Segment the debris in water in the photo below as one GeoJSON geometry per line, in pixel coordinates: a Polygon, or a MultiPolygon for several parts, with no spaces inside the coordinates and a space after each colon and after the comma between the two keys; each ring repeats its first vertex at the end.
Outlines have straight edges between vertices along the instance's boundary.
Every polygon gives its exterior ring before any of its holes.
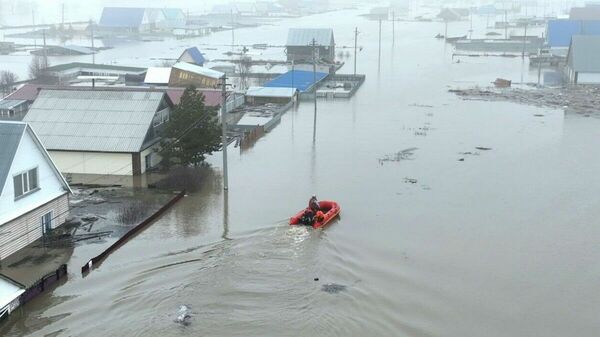
{"type": "Polygon", "coordinates": [[[534,114],[534,117],[543,117],[546,115],[540,114],[534,114]]]}
{"type": "Polygon", "coordinates": [[[459,160],[458,158],[458,161],[462,161],[461,162],[466,160],[464,158],[460,158],[459,160]]]}
{"type": "Polygon", "coordinates": [[[418,149],[419,148],[414,147],[413,148],[409,148],[399,151],[398,152],[391,155],[387,155],[382,158],[379,159],[379,162],[382,166],[384,162],[398,162],[404,160],[413,160],[412,156],[414,155],[414,151],[418,149]]]}
{"type": "Polygon", "coordinates": [[[416,179],[405,177],[404,180],[405,183],[407,183],[415,184],[419,181],[416,179]]]}
{"type": "Polygon", "coordinates": [[[179,308],[178,314],[175,320],[174,321],[185,326],[189,325],[192,322],[190,322],[192,315],[191,317],[191,312],[190,308],[186,305],[181,305],[179,308]]]}
{"type": "Polygon", "coordinates": [[[339,284],[333,283],[330,283],[322,285],[321,290],[328,293],[333,294],[334,294],[338,293],[347,289],[347,286],[339,284]]]}
{"type": "Polygon", "coordinates": [[[492,148],[486,147],[475,147],[475,149],[483,151],[487,151],[492,150],[492,148]]]}
{"type": "Polygon", "coordinates": [[[319,281],[319,279],[320,278],[316,277],[315,276],[314,281],[319,281]]]}

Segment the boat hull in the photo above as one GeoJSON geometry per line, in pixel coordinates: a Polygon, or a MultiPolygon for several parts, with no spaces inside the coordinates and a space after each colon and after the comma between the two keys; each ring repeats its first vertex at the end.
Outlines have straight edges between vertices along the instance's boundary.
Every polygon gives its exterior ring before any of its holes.
{"type": "MultiPolygon", "coordinates": [[[[338,203],[333,201],[320,201],[319,205],[321,209],[324,213],[323,221],[315,221],[312,226],[314,228],[319,228],[323,227],[329,223],[337,217],[340,213],[341,209],[338,203]]],[[[290,225],[304,225],[301,223],[301,219],[306,209],[303,209],[297,213],[297,214],[290,218],[290,225]]]]}

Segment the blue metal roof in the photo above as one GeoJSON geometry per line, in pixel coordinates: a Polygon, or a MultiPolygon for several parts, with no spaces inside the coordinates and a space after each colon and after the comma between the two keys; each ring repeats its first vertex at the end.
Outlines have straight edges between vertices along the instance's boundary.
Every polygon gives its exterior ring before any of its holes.
{"type": "Polygon", "coordinates": [[[104,7],[99,23],[99,26],[107,27],[120,28],[138,28],[142,24],[145,12],[144,8],[113,7],[104,7]]]}
{"type": "Polygon", "coordinates": [[[185,53],[186,51],[191,56],[195,63],[199,65],[203,65],[206,61],[206,60],[202,54],[197,47],[192,47],[187,49],[186,49],[185,53]]]}
{"type": "Polygon", "coordinates": [[[594,20],[582,21],[576,20],[549,20],[547,28],[547,44],[551,47],[569,47],[573,35],[600,35],[600,20],[594,20]]]}
{"type": "MultiPolygon", "coordinates": [[[[312,71],[294,70],[283,74],[268,82],[264,84],[264,87],[286,87],[295,88],[302,92],[310,90],[314,84],[312,71]]],[[[321,72],[316,72],[315,74],[316,82],[318,82],[325,78],[329,74],[321,72]]]]}

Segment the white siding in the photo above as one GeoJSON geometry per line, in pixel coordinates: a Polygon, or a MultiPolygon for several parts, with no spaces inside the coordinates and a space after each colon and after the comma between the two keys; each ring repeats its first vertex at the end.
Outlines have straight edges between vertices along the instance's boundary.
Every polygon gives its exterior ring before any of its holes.
{"type": "Polygon", "coordinates": [[[600,83],[600,73],[586,73],[580,72],[578,75],[578,84],[596,84],[600,83]]]}
{"type": "Polygon", "coordinates": [[[0,226],[0,260],[4,259],[12,254],[37,240],[42,237],[42,216],[50,212],[53,212],[52,228],[55,228],[64,223],[68,215],[68,195],[66,191],[63,195],[23,215],[0,226]]]}
{"type": "Polygon", "coordinates": [[[15,155],[13,162],[0,197],[0,225],[34,209],[64,194],[66,191],[60,179],[52,168],[51,163],[47,160],[42,151],[37,145],[28,131],[24,131],[23,138],[15,155]],[[38,180],[39,190],[15,200],[13,176],[36,167],[38,168],[38,180]]]}
{"type": "Polygon", "coordinates": [[[132,154],[128,153],[111,153],[89,152],[63,151],[49,151],[50,155],[61,172],[65,173],[88,174],[115,175],[132,175],[133,170],[132,165],[132,154]]]}

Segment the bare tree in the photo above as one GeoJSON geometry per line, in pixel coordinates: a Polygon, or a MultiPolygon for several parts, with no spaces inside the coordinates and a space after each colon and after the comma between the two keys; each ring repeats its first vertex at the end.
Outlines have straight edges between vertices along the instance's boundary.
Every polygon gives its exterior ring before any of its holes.
{"type": "Polygon", "coordinates": [[[38,79],[44,76],[44,71],[49,65],[46,57],[41,56],[37,55],[33,57],[31,62],[29,65],[29,75],[31,79],[38,79]]]}
{"type": "Polygon", "coordinates": [[[4,70],[0,72],[0,91],[1,89],[3,95],[7,95],[11,92],[14,85],[18,80],[18,76],[14,73],[10,71],[6,70],[4,70]]]}

